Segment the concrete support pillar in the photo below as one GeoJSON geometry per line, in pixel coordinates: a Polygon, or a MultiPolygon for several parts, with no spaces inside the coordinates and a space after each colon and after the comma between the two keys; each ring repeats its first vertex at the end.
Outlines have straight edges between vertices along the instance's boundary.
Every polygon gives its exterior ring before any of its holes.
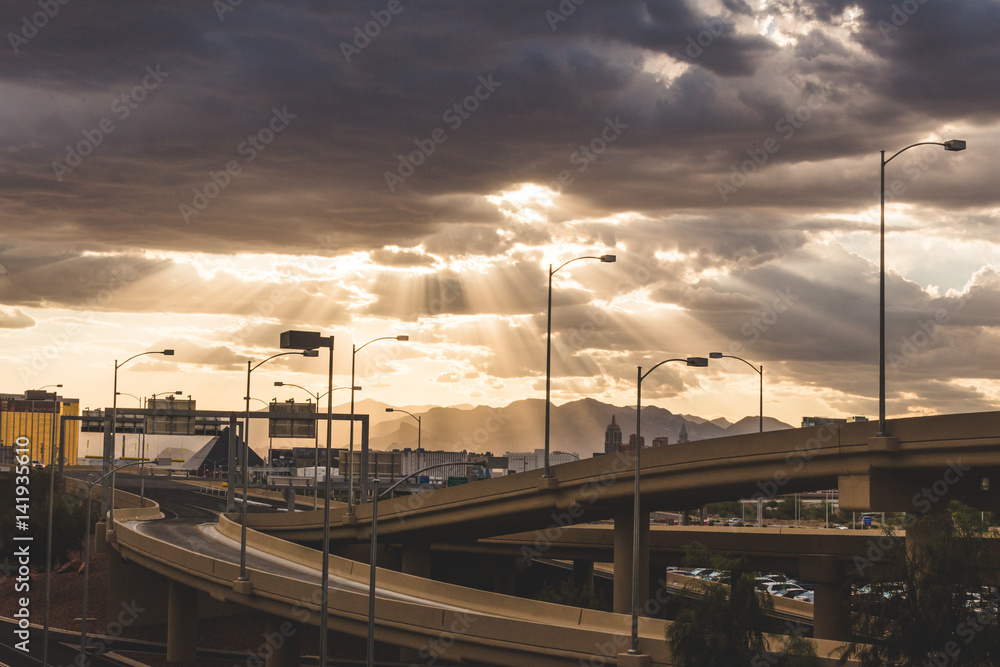
{"type": "Polygon", "coordinates": [[[167,649],[167,662],[186,662],[195,660],[198,641],[197,631],[198,627],[197,590],[171,580],[169,585],[168,596],[167,649]]]}
{"type": "MultiPolygon", "coordinates": [[[[615,514],[614,523],[614,579],[613,610],[617,613],[631,614],[632,608],[633,550],[633,511],[630,507],[621,509],[615,514]]],[[[649,589],[649,544],[650,528],[648,511],[642,510],[640,514],[639,536],[640,540],[640,548],[638,573],[639,581],[638,589],[644,599],[649,589]]],[[[645,599],[635,601],[640,608],[644,605],[645,599]]]]}
{"type": "Polygon", "coordinates": [[[296,622],[268,614],[266,618],[266,632],[267,644],[270,648],[266,658],[265,667],[296,667],[300,666],[301,650],[301,625],[296,622]]]}
{"type": "Polygon", "coordinates": [[[431,546],[429,542],[407,542],[402,545],[401,565],[401,569],[403,573],[425,578],[431,578],[431,546]]]}
{"type": "Polygon", "coordinates": [[[594,563],[589,561],[574,561],[573,566],[573,581],[575,586],[585,589],[591,596],[594,592],[594,563]]]}
{"type": "Polygon", "coordinates": [[[287,510],[290,512],[294,512],[296,508],[296,496],[295,489],[290,487],[284,491],[286,499],[287,505],[287,510]]]}
{"type": "Polygon", "coordinates": [[[850,590],[842,564],[831,556],[808,556],[800,559],[800,574],[803,580],[814,582],[814,638],[844,641],[849,640],[851,627],[850,616],[850,590]]]}

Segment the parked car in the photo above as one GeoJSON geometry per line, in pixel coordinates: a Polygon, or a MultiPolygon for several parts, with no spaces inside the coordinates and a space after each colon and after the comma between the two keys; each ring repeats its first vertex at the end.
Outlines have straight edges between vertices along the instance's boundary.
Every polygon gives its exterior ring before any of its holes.
{"type": "Polygon", "coordinates": [[[810,603],[814,603],[814,591],[808,590],[794,597],[795,601],[796,600],[802,601],[810,603]]]}
{"type": "Polygon", "coordinates": [[[784,591],[789,589],[790,587],[787,583],[781,582],[770,582],[772,583],[765,584],[761,587],[759,589],[771,595],[780,596],[784,591]]]}
{"type": "Polygon", "coordinates": [[[792,599],[806,592],[806,589],[794,586],[789,586],[788,588],[779,594],[782,597],[792,599]]]}

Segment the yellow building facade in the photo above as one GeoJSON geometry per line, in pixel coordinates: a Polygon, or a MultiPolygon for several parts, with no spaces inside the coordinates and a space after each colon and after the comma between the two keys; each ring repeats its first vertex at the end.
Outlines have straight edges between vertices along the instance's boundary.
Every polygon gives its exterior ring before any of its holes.
{"type": "MultiPolygon", "coordinates": [[[[0,394],[0,461],[12,462],[14,447],[25,445],[32,461],[38,461],[46,465],[57,461],[61,435],[60,429],[62,416],[80,416],[79,400],[56,396],[54,401],[50,393],[47,400],[41,399],[42,392],[25,392],[25,394],[0,394]],[[22,438],[27,439],[27,443],[17,441],[22,438]]],[[[66,422],[63,461],[65,465],[77,465],[79,434],[79,424],[76,420],[66,422]]]]}

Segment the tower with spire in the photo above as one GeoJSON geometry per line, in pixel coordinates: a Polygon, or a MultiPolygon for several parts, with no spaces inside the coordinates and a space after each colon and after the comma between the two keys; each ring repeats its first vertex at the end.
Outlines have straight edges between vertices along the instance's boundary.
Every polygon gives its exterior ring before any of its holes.
{"type": "Polygon", "coordinates": [[[678,443],[684,443],[689,442],[689,438],[688,433],[686,427],[686,421],[682,421],[681,428],[678,435],[678,443]]]}
{"type": "Polygon", "coordinates": [[[622,439],[622,433],[621,429],[616,423],[615,417],[613,414],[611,424],[606,428],[604,454],[616,454],[621,451],[622,439]]]}

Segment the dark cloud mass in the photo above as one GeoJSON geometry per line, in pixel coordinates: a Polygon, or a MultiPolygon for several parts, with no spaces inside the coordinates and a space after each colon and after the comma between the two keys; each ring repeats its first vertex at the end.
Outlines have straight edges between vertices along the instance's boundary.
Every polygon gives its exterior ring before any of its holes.
{"type": "MultiPolygon", "coordinates": [[[[12,351],[4,362],[16,366],[38,344],[15,335],[48,325],[50,312],[78,311],[119,316],[172,314],[193,330],[166,332],[161,340],[189,340],[190,363],[233,372],[240,366],[231,349],[254,350],[284,325],[377,329],[380,321],[420,326],[426,339],[457,346],[461,365],[420,370],[438,386],[477,380],[486,392],[514,380],[537,381],[544,344],[546,265],[561,257],[614,251],[617,264],[560,272],[554,302],[565,386],[592,386],[612,397],[631,381],[625,369],[685,335],[740,346],[746,355],[782,369],[774,382],[821,388],[829,410],[869,411],[877,326],[877,152],[962,135],[970,142],[964,154],[923,146],[888,167],[891,237],[908,269],[889,273],[890,345],[917,349],[894,368],[918,398],[910,412],[992,406],[995,394],[968,386],[972,379],[1000,380],[972,352],[991,357],[1000,295],[997,261],[1000,62],[1000,2],[985,0],[897,3],[834,0],[557,2],[408,0],[390,3],[244,2],[225,12],[203,0],[68,3],[35,28],[36,1],[12,0],[0,11],[0,331],[12,351]],[[956,261],[951,283],[938,291],[914,255],[918,227],[957,254],[987,247],[989,259],[956,261]],[[915,344],[922,325],[943,311],[926,343],[915,344]],[[231,325],[195,323],[194,317],[234,318],[231,325]]],[[[650,388],[650,397],[672,397],[701,385],[673,372],[650,388]]]]}

